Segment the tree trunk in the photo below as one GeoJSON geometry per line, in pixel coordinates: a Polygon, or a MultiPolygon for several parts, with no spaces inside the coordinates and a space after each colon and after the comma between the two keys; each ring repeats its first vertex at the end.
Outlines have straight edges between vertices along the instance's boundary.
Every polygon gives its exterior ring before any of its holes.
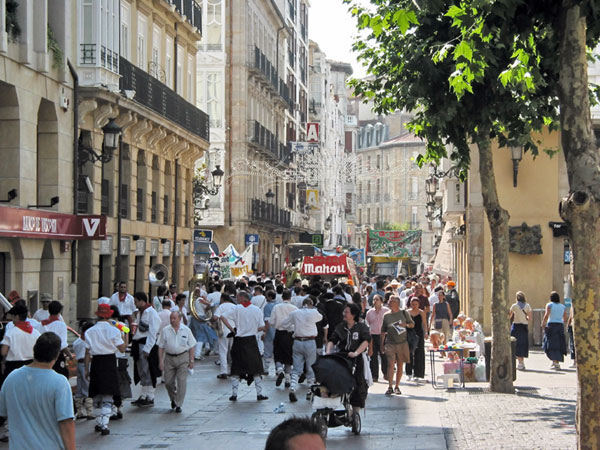
{"type": "Polygon", "coordinates": [[[509,329],[510,323],[508,318],[509,302],[508,290],[509,274],[509,232],[508,225],[509,215],[507,211],[501,207],[497,193],[489,133],[482,131],[478,142],[479,156],[479,168],[483,201],[490,228],[492,243],[492,277],[491,300],[492,322],[492,347],[490,381],[490,387],[493,392],[508,393],[514,393],[512,373],[513,369],[509,329]]]}
{"type": "Polygon", "coordinates": [[[592,127],[588,90],[586,47],[586,20],[575,0],[563,2],[562,14],[560,24],[560,65],[559,92],[562,147],[565,155],[570,188],[569,196],[561,201],[561,215],[568,225],[573,258],[574,289],[573,296],[575,344],[578,376],[577,428],[579,449],[600,449],[600,397],[597,392],[600,387],[600,157],[592,127]]]}

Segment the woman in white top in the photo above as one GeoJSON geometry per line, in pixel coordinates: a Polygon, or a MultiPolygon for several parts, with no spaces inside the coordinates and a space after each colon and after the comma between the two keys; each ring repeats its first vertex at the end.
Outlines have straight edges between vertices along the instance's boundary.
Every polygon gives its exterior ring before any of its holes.
{"type": "Polygon", "coordinates": [[[518,361],[517,369],[525,371],[524,358],[528,357],[528,324],[531,317],[532,310],[530,305],[526,301],[525,294],[519,290],[516,294],[516,301],[510,308],[509,313],[509,317],[512,321],[511,332],[511,336],[513,336],[517,339],[516,350],[516,354],[518,361]]]}

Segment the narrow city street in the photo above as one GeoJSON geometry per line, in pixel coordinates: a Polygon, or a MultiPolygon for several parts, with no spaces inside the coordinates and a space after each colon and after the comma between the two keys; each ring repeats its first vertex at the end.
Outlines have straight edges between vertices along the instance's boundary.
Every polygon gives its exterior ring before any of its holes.
{"type": "MultiPolygon", "coordinates": [[[[403,396],[385,397],[386,385],[380,382],[370,389],[363,421],[363,433],[355,437],[347,427],[329,429],[326,448],[333,449],[538,449],[567,449],[576,447],[574,419],[576,403],[576,371],[565,368],[559,372],[548,370],[549,362],[543,353],[536,348],[527,361],[528,371],[518,373],[516,396],[488,393],[487,383],[467,383],[467,390],[433,390],[431,384],[419,385],[406,381],[401,386],[403,396]]],[[[164,385],[157,389],[156,407],[141,409],[127,405],[124,420],[110,422],[111,435],[101,436],[93,431],[93,422],[77,421],[77,441],[79,449],[233,449],[256,450],[262,449],[271,428],[290,416],[311,414],[310,404],[302,396],[296,404],[289,404],[286,388],[275,388],[273,375],[265,384],[268,401],[256,403],[254,386],[241,388],[237,403],[229,403],[230,382],[215,379],[218,372],[212,356],[197,364],[181,415],[171,412],[164,385]],[[272,412],[281,401],[286,405],[284,415],[272,412]]]]}

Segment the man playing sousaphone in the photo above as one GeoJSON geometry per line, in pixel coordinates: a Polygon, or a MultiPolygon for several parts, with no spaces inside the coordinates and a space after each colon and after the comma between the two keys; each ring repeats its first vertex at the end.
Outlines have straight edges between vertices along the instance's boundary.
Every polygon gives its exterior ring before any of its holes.
{"type": "Polygon", "coordinates": [[[215,349],[218,337],[217,332],[211,325],[213,313],[213,308],[210,301],[202,292],[197,282],[195,286],[190,292],[189,307],[191,313],[190,328],[197,342],[195,352],[195,359],[201,359],[203,347],[207,347],[205,354],[207,357],[211,352],[216,353],[215,349]]]}

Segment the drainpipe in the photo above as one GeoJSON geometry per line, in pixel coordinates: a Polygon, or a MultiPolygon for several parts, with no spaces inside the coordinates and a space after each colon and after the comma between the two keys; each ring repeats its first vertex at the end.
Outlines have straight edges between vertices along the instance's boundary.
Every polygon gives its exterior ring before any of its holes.
{"type": "Polygon", "coordinates": [[[172,278],[174,283],[178,284],[178,270],[176,248],[177,241],[178,221],[179,217],[178,202],[178,183],[179,172],[178,158],[175,161],[175,169],[174,174],[175,178],[174,187],[174,229],[173,238],[174,246],[172,258],[172,278]]]}
{"type": "MultiPolygon", "coordinates": [[[[233,88],[232,83],[232,77],[233,63],[232,59],[233,55],[233,6],[230,2],[228,14],[229,30],[229,50],[228,54],[229,58],[229,72],[228,76],[229,80],[228,100],[229,106],[228,110],[227,131],[227,141],[228,153],[226,156],[228,159],[228,174],[231,175],[232,171],[232,126],[232,92],[233,88]]],[[[229,227],[232,227],[233,223],[232,218],[232,183],[229,183],[228,194],[229,198],[228,205],[228,217],[229,227]]]]}
{"type": "MultiPolygon", "coordinates": [[[[78,75],[74,67],[67,58],[67,64],[73,80],[73,181],[74,187],[73,214],[77,216],[78,210],[78,200],[79,172],[78,149],[78,96],[79,80],[78,75]]],[[[71,282],[76,283],[76,271],[77,245],[77,241],[73,240],[71,248],[71,282]]]]}

